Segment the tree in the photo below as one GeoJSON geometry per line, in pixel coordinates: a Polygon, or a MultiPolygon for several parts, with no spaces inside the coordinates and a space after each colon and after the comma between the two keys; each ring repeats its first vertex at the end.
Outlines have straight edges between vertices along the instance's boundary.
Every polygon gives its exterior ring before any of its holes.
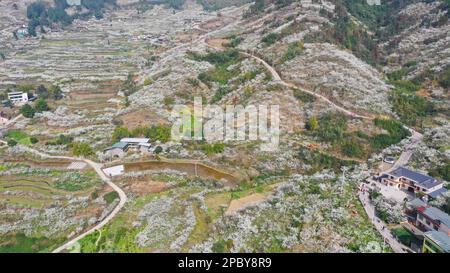
{"type": "Polygon", "coordinates": [[[87,157],[94,154],[93,150],[92,149],[87,143],[80,142],[76,142],[72,144],[72,153],[74,156],[78,156],[87,157]]]}
{"type": "Polygon", "coordinates": [[[113,142],[117,142],[121,140],[122,138],[126,138],[131,136],[131,135],[128,129],[124,127],[116,127],[112,135],[112,140],[113,142]]]}
{"type": "Polygon", "coordinates": [[[49,108],[45,100],[46,99],[41,98],[37,100],[35,106],[35,111],[39,113],[44,111],[48,111],[49,109],[49,108]]]}
{"type": "Polygon", "coordinates": [[[30,137],[30,140],[31,144],[35,144],[39,142],[39,140],[35,137],[30,137]]]}
{"type": "Polygon", "coordinates": [[[317,126],[318,126],[318,122],[316,118],[315,117],[311,117],[307,122],[305,125],[305,128],[310,131],[312,131],[316,130],[317,126]]]}
{"type": "Polygon", "coordinates": [[[154,151],[155,154],[160,154],[163,150],[164,149],[160,146],[157,146],[154,151]]]}
{"type": "Polygon", "coordinates": [[[36,93],[40,98],[44,98],[45,99],[49,97],[49,92],[47,88],[43,85],[39,85],[36,90],[36,93]]]}
{"type": "Polygon", "coordinates": [[[62,91],[60,87],[58,85],[54,85],[50,87],[49,91],[49,95],[52,99],[57,100],[62,99],[63,97],[62,91]]]}
{"type": "Polygon", "coordinates": [[[17,145],[19,143],[17,141],[13,139],[9,139],[7,142],[7,144],[9,147],[13,147],[17,145]]]}
{"type": "Polygon", "coordinates": [[[35,113],[35,110],[28,104],[26,104],[21,107],[20,111],[23,116],[27,118],[33,118],[35,113]]]}

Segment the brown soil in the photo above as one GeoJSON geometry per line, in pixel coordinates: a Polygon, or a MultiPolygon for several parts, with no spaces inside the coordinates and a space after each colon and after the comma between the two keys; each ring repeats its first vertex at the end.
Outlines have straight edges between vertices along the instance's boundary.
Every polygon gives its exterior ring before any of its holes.
{"type": "Polygon", "coordinates": [[[130,184],[129,190],[134,193],[135,193],[140,196],[143,196],[150,193],[158,193],[168,189],[169,187],[166,183],[153,181],[141,181],[137,182],[134,182],[130,184]]]}
{"type": "Polygon", "coordinates": [[[209,39],[206,41],[211,47],[219,49],[223,49],[224,47],[229,41],[228,39],[216,38],[212,39],[209,39]]]}
{"type": "Polygon", "coordinates": [[[257,204],[263,201],[267,198],[267,195],[266,195],[259,193],[255,193],[250,195],[243,197],[239,199],[232,200],[226,212],[226,215],[230,215],[241,209],[251,205],[257,204]]]}
{"type": "Polygon", "coordinates": [[[123,115],[117,118],[119,120],[129,129],[133,129],[137,127],[143,126],[147,126],[150,124],[163,124],[167,122],[163,119],[161,119],[158,115],[151,111],[145,110],[138,110],[140,111],[131,112],[123,115]]]}

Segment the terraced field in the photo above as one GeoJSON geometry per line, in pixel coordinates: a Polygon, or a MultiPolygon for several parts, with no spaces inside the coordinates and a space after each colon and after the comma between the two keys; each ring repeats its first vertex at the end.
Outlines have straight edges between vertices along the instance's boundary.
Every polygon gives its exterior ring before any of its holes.
{"type": "MultiPolygon", "coordinates": [[[[46,252],[50,251],[71,236],[87,228],[104,217],[112,205],[103,198],[109,191],[96,176],[92,170],[76,171],[70,171],[61,167],[43,167],[33,166],[22,163],[3,163],[0,167],[0,248],[0,252],[46,252]]],[[[47,166],[52,166],[51,162],[47,162],[47,166]]]]}

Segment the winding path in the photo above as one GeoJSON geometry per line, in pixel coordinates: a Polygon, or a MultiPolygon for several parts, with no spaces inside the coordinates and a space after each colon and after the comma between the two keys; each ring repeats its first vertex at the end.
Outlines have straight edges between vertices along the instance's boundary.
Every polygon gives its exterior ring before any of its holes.
{"type": "MultiPolygon", "coordinates": [[[[397,253],[404,253],[406,252],[403,245],[395,239],[383,221],[376,216],[375,209],[371,203],[365,191],[360,191],[358,196],[370,220],[383,239],[385,243],[389,244],[392,250],[397,253]]],[[[271,74],[274,81],[290,88],[296,88],[326,102],[331,106],[337,110],[353,117],[362,119],[373,120],[375,117],[360,115],[344,108],[334,103],[324,96],[309,90],[301,89],[296,85],[284,81],[276,70],[264,60],[250,53],[241,51],[242,54],[252,58],[264,65],[271,74]]],[[[412,154],[422,139],[423,135],[411,128],[404,126],[411,134],[410,143],[405,146],[403,151],[399,158],[393,166],[392,169],[407,164],[412,154]]]]}
{"type": "Polygon", "coordinates": [[[103,219],[93,227],[81,234],[72,239],[68,242],[63,245],[52,251],[54,253],[58,253],[66,249],[74,244],[78,241],[90,234],[100,229],[108,223],[111,219],[115,217],[125,204],[127,200],[127,196],[123,190],[112,182],[110,178],[106,176],[102,170],[103,165],[88,159],[72,157],[64,156],[54,156],[46,154],[31,148],[26,149],[31,152],[44,158],[55,159],[64,159],[74,161],[83,161],[93,168],[101,179],[104,182],[112,188],[118,193],[120,201],[118,205],[114,208],[112,212],[103,219]]]}

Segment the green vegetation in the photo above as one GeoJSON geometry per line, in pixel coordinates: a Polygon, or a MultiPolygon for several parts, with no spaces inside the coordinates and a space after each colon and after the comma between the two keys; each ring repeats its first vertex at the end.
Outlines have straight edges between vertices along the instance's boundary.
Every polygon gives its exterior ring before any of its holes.
{"type": "Polygon", "coordinates": [[[101,181],[97,177],[95,171],[83,172],[85,173],[77,172],[66,172],[62,173],[62,176],[58,178],[55,183],[55,187],[59,189],[69,191],[71,192],[83,190],[93,187],[93,186],[101,181]]]}
{"type": "Polygon", "coordinates": [[[204,10],[213,11],[222,9],[227,7],[234,6],[238,6],[254,1],[252,0],[197,0],[198,4],[202,5],[204,10]]]}
{"type": "Polygon", "coordinates": [[[26,104],[21,107],[20,112],[24,117],[29,118],[33,118],[35,114],[35,109],[34,111],[33,107],[28,104],[26,104]]]}
{"type": "Polygon", "coordinates": [[[305,125],[305,128],[310,131],[313,131],[317,129],[318,123],[317,119],[315,117],[311,117],[310,120],[309,118],[305,125]]]}
{"type": "Polygon", "coordinates": [[[122,138],[133,137],[144,137],[149,138],[153,141],[160,141],[164,143],[170,140],[171,134],[171,127],[168,125],[153,125],[150,127],[138,127],[134,129],[130,132],[126,127],[116,127],[112,135],[112,142],[119,142],[122,138]]]}
{"type": "Polygon", "coordinates": [[[75,156],[87,157],[93,155],[94,153],[94,152],[90,146],[89,145],[89,144],[82,142],[74,142],[76,143],[72,143],[72,154],[75,156]]]}
{"type": "Polygon", "coordinates": [[[347,121],[344,115],[340,113],[329,113],[319,118],[318,127],[315,133],[321,140],[329,142],[336,142],[342,139],[345,131],[347,127],[347,121]]]}
{"type": "Polygon", "coordinates": [[[222,97],[230,92],[229,86],[226,86],[231,79],[238,76],[240,72],[239,68],[236,67],[230,70],[228,68],[232,65],[237,63],[241,58],[241,57],[238,51],[234,49],[228,49],[221,52],[210,52],[205,55],[190,54],[191,58],[197,61],[206,61],[210,63],[215,65],[215,68],[209,71],[198,74],[198,80],[199,80],[209,86],[211,86],[210,82],[216,82],[221,85],[212,99],[212,103],[219,101],[222,97]]]}
{"type": "MultiPolygon", "coordinates": [[[[438,81],[440,85],[444,88],[450,88],[450,67],[449,65],[439,77],[438,81]]],[[[449,5],[450,7],[450,4],[448,4],[449,5]]]]}
{"type": "Polygon", "coordinates": [[[119,197],[118,193],[115,191],[111,191],[113,192],[110,192],[104,195],[103,198],[105,200],[107,204],[111,204],[114,200],[118,199],[119,197]]]}
{"type": "Polygon", "coordinates": [[[68,145],[72,143],[73,141],[73,137],[60,134],[57,139],[51,141],[47,141],[46,144],[47,145],[68,145]]]}
{"type": "Polygon", "coordinates": [[[46,101],[42,98],[41,98],[37,100],[35,104],[35,108],[34,106],[35,111],[39,113],[44,111],[48,111],[49,109],[49,108],[46,101]]]}
{"type": "Polygon", "coordinates": [[[394,89],[390,97],[391,102],[393,106],[394,111],[398,114],[402,122],[409,125],[414,126],[421,126],[422,119],[428,116],[433,115],[436,113],[433,103],[425,99],[414,94],[407,93],[402,90],[394,89]]]}
{"type": "Polygon", "coordinates": [[[293,59],[304,51],[304,45],[303,41],[300,41],[296,42],[290,43],[286,52],[282,58],[280,63],[284,63],[285,62],[293,59]]]}
{"type": "Polygon", "coordinates": [[[243,17],[246,18],[252,17],[263,13],[265,8],[265,0],[256,0],[253,5],[251,5],[249,9],[243,14],[243,17]]]}
{"type": "Polygon", "coordinates": [[[403,244],[407,246],[411,246],[411,242],[415,242],[418,241],[413,234],[412,234],[404,228],[402,227],[394,229],[392,231],[395,237],[397,237],[399,241],[403,244]]]}
{"type": "Polygon", "coordinates": [[[341,172],[341,168],[344,166],[350,166],[356,163],[355,162],[346,160],[342,160],[330,155],[320,152],[315,152],[305,149],[301,149],[298,153],[296,157],[297,158],[306,164],[312,166],[306,172],[306,174],[313,174],[322,170],[326,169],[330,169],[336,172],[341,172]]]}
{"type": "Polygon", "coordinates": [[[376,149],[383,149],[391,145],[399,142],[410,135],[409,131],[403,127],[401,123],[395,120],[387,119],[380,119],[378,118],[374,120],[374,125],[383,129],[389,133],[387,134],[380,134],[373,136],[370,140],[371,146],[376,149]]]}
{"type": "Polygon", "coordinates": [[[355,141],[350,139],[343,142],[341,146],[341,150],[344,155],[351,157],[362,157],[365,153],[364,148],[362,145],[355,141]]]}
{"type": "Polygon", "coordinates": [[[14,147],[17,144],[29,145],[31,144],[31,140],[29,136],[24,132],[20,130],[11,130],[6,134],[6,138],[9,142],[10,140],[12,145],[15,141],[14,147]]]}
{"type": "Polygon", "coordinates": [[[17,234],[2,235],[0,242],[0,253],[28,253],[43,252],[47,252],[51,251],[54,246],[62,242],[65,239],[51,239],[44,236],[32,236],[30,237],[22,233],[15,233],[17,234]]]}
{"type": "Polygon", "coordinates": [[[234,48],[238,46],[242,41],[242,38],[238,36],[233,36],[229,39],[231,39],[229,43],[225,44],[226,47],[229,47],[234,48]]]}
{"type": "Polygon", "coordinates": [[[439,177],[447,181],[450,181],[450,160],[446,159],[445,158],[444,164],[438,167],[431,171],[430,170],[430,175],[434,177],[439,177]]]}
{"type": "Polygon", "coordinates": [[[43,27],[49,27],[54,24],[58,24],[65,26],[72,24],[73,20],[91,17],[93,14],[98,19],[103,18],[103,11],[102,11],[106,4],[116,5],[116,0],[82,0],[81,5],[88,10],[82,14],[80,11],[71,16],[65,11],[69,6],[65,0],[54,0],[54,7],[47,7],[45,3],[41,1],[34,2],[27,6],[27,18],[29,19],[28,30],[30,36],[36,36],[36,27],[40,26],[41,32],[45,32],[43,27]]]}
{"type": "Polygon", "coordinates": [[[39,85],[36,89],[35,91],[38,97],[44,99],[51,99],[58,100],[63,98],[61,97],[63,97],[61,88],[57,85],[52,85],[52,86],[48,88],[43,85],[39,85]]]}
{"type": "Polygon", "coordinates": [[[275,43],[280,40],[281,40],[282,36],[280,33],[270,33],[262,38],[261,41],[265,46],[269,46],[275,43]]]}
{"type": "Polygon", "coordinates": [[[293,93],[294,97],[303,102],[306,103],[314,102],[316,99],[316,97],[299,89],[295,88],[294,90],[293,88],[293,93]]]}
{"type": "Polygon", "coordinates": [[[218,143],[210,144],[207,143],[202,145],[202,150],[208,155],[214,154],[221,153],[224,151],[225,146],[226,145],[222,143],[218,143]]]}

